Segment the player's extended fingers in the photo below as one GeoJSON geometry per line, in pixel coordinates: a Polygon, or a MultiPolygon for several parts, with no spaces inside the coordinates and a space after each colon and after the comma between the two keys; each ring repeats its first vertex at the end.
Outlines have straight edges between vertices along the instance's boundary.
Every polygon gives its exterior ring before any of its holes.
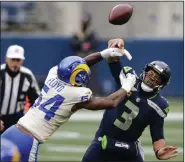
{"type": "Polygon", "coordinates": [[[121,50],[124,46],[124,44],[123,40],[119,40],[118,42],[118,46],[121,50]]]}
{"type": "Polygon", "coordinates": [[[122,49],[124,46],[124,41],[121,39],[112,39],[108,41],[108,45],[109,49],[110,47],[114,48],[118,48],[122,49]]]}
{"type": "Polygon", "coordinates": [[[176,154],[172,154],[168,156],[168,159],[176,157],[178,154],[177,152],[176,154]]]}
{"type": "Polygon", "coordinates": [[[112,39],[108,41],[108,47],[110,48],[112,45],[114,40],[112,39]]]}
{"type": "Polygon", "coordinates": [[[178,150],[176,149],[169,152],[172,154],[174,154],[178,153],[178,150]]]}
{"type": "Polygon", "coordinates": [[[112,42],[111,46],[112,48],[116,48],[117,47],[118,49],[118,41],[116,40],[112,42]]]}
{"type": "Polygon", "coordinates": [[[174,150],[178,148],[174,146],[169,146],[170,151],[171,150],[174,150]]]}
{"type": "Polygon", "coordinates": [[[177,147],[173,146],[165,146],[164,150],[167,151],[171,151],[177,149],[177,147]]]}

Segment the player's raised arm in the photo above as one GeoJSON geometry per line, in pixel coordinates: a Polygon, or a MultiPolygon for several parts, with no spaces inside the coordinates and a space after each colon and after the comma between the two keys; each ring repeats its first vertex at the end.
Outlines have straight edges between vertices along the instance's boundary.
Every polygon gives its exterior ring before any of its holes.
{"type": "Polygon", "coordinates": [[[134,85],[136,81],[136,79],[135,75],[129,74],[126,79],[122,76],[120,76],[120,79],[122,86],[119,90],[113,93],[107,97],[99,97],[91,98],[89,101],[76,104],[72,109],[72,111],[75,111],[79,109],[84,108],[90,110],[95,110],[108,109],[117,107],[118,104],[126,97],[128,92],[130,92],[131,89],[134,85]]]}
{"type": "Polygon", "coordinates": [[[124,48],[124,43],[123,39],[118,38],[116,39],[112,39],[108,41],[108,47],[111,48],[120,48],[120,49],[124,48]]]}
{"type": "Polygon", "coordinates": [[[101,52],[95,52],[97,53],[93,53],[85,57],[84,59],[89,67],[90,67],[99,62],[102,60],[103,60],[103,58],[100,53],[101,52]]]}
{"type": "Polygon", "coordinates": [[[85,57],[84,60],[85,60],[87,65],[90,66],[92,66],[97,63],[104,59],[108,58],[110,56],[114,57],[117,56],[122,56],[124,55],[122,51],[123,50],[121,50],[118,48],[108,48],[100,52],[94,53],[91,54],[85,57]]]}
{"type": "Polygon", "coordinates": [[[115,80],[118,85],[120,85],[120,83],[119,76],[123,66],[121,64],[119,60],[119,58],[115,57],[111,57],[107,58],[108,65],[112,76],[115,80]]]}
{"type": "MultiPolygon", "coordinates": [[[[108,58],[107,56],[107,60],[110,71],[115,80],[118,85],[120,85],[120,83],[119,76],[123,66],[121,65],[120,58],[119,56],[115,56],[113,57],[109,56],[108,58]]],[[[121,39],[111,39],[110,41],[109,39],[108,46],[110,48],[116,48],[123,49],[124,47],[124,41],[121,39]]]]}

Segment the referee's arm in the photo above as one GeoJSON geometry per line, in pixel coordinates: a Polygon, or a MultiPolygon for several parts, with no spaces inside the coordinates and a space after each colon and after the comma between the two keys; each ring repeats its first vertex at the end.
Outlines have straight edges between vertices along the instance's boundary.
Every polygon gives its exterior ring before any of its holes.
{"type": "Polygon", "coordinates": [[[40,90],[38,84],[34,75],[32,74],[34,73],[31,73],[31,77],[32,81],[31,79],[31,84],[27,92],[27,95],[29,99],[29,101],[31,105],[30,105],[31,107],[40,94],[40,90]]]}

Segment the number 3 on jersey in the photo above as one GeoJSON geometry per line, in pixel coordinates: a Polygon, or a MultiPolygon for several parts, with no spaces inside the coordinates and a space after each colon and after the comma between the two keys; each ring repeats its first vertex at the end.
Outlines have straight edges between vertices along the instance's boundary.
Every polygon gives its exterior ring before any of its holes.
{"type": "Polygon", "coordinates": [[[122,116],[121,116],[125,121],[124,123],[117,119],[115,120],[114,125],[121,129],[122,130],[126,131],[127,130],[129,129],[132,123],[132,120],[137,116],[139,112],[139,108],[131,102],[128,100],[125,105],[126,106],[131,110],[131,113],[123,112],[122,116]]]}
{"type": "MultiPolygon", "coordinates": [[[[39,106],[39,109],[47,114],[45,115],[44,119],[45,118],[48,122],[53,116],[54,118],[55,112],[63,102],[65,98],[61,97],[63,96],[57,95],[51,98],[45,102],[41,104],[40,104],[42,100],[42,93],[39,97],[38,101],[34,103],[33,107],[34,106],[35,107],[39,106]],[[50,106],[48,105],[52,106],[48,109],[47,110],[46,106],[50,106]]],[[[49,89],[46,85],[43,88],[44,92],[47,93],[49,89]]]]}

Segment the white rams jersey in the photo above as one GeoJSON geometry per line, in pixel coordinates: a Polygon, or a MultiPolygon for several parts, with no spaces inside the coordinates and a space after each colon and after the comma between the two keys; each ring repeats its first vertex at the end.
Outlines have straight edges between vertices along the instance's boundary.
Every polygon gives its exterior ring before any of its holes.
{"type": "Polygon", "coordinates": [[[60,80],[57,76],[57,65],[50,70],[48,75],[45,81],[45,84],[43,88],[39,98],[36,100],[34,104],[30,109],[18,122],[21,125],[30,132],[41,142],[45,142],[60,126],[61,125],[67,121],[73,113],[72,111],[71,113],[71,108],[77,103],[88,101],[92,95],[92,91],[88,88],[82,87],[75,87],[65,83],[60,80]]]}

